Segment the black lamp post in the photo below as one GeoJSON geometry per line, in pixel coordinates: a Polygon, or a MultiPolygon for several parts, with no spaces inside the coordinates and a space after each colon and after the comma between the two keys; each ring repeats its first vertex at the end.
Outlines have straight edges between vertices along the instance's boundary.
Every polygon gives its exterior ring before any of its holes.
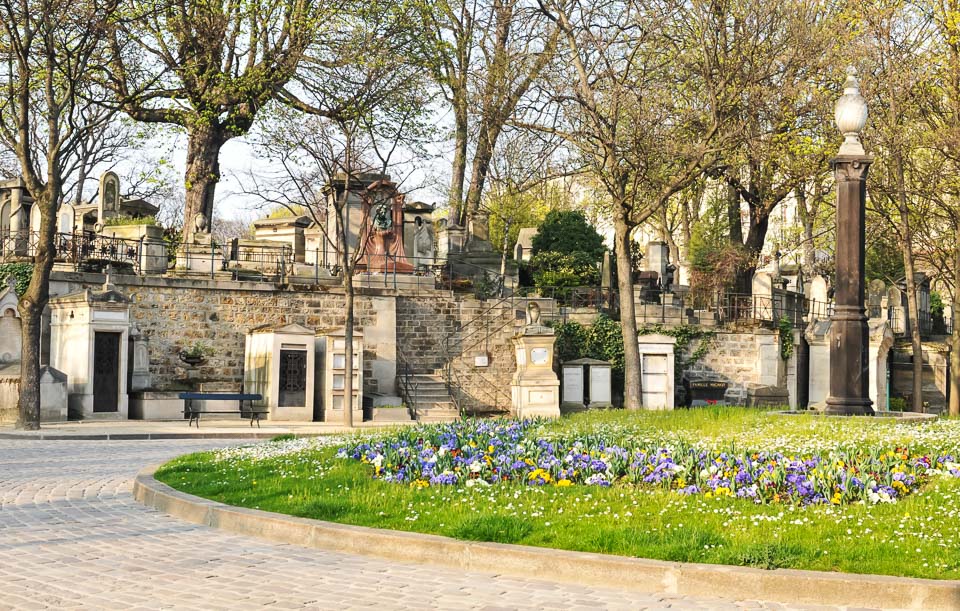
{"type": "Polygon", "coordinates": [[[864,301],[865,283],[864,275],[866,178],[873,157],[865,153],[859,136],[866,122],[868,114],[866,103],[860,92],[855,70],[851,66],[847,71],[844,93],[835,106],[835,122],[845,138],[836,157],[831,160],[837,186],[837,226],[835,306],[830,335],[830,394],[826,401],[826,413],[842,415],[873,415],[874,411],[868,394],[869,372],[868,351],[869,333],[864,301]]]}

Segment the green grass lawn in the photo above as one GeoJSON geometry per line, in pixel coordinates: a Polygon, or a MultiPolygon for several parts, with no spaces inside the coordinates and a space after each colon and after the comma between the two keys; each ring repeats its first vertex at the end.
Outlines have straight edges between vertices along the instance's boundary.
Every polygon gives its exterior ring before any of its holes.
{"type": "MultiPolygon", "coordinates": [[[[933,477],[918,490],[895,503],[830,505],[758,504],[749,499],[708,497],[618,482],[611,486],[532,486],[520,483],[418,487],[373,479],[373,466],[336,455],[338,447],[358,442],[359,437],[286,440],[183,456],[159,469],[157,479],[183,491],[230,504],[349,524],[438,534],[466,540],[491,541],[678,561],[729,564],[771,568],[782,567],[948,579],[960,579],[960,479],[946,475],[933,477]]],[[[753,410],[728,408],[667,412],[606,412],[581,414],[534,428],[537,439],[613,438],[646,445],[675,440],[700,447],[806,453],[844,448],[889,449],[908,447],[910,451],[960,455],[960,421],[942,421],[920,425],[865,420],[775,416],[753,410]]],[[[368,440],[391,436],[390,432],[365,436],[368,440]]]]}

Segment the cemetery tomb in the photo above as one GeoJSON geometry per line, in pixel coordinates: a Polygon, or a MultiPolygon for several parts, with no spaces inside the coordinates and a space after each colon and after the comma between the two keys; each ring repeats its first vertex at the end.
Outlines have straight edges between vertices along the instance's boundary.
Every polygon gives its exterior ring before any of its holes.
{"type": "Polygon", "coordinates": [[[641,365],[641,404],[644,409],[674,409],[674,347],[677,339],[669,336],[657,334],[640,335],[638,339],[641,365]]]}
{"type": "Polygon", "coordinates": [[[314,397],[315,331],[296,324],[278,326],[265,325],[251,330],[246,337],[244,368],[244,393],[263,395],[262,401],[252,403],[254,407],[268,410],[267,420],[311,421],[314,417],[314,397]]]}

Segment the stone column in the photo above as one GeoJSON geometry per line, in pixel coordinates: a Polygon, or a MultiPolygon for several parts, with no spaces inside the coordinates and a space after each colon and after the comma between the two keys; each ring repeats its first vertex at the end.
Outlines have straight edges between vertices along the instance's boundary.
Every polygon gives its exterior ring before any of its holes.
{"type": "Polygon", "coordinates": [[[836,223],[837,245],[835,256],[836,266],[835,306],[830,335],[830,394],[826,401],[826,413],[845,415],[870,415],[874,413],[869,396],[869,365],[868,356],[869,332],[864,300],[865,286],[864,270],[866,177],[873,158],[866,154],[859,137],[867,121],[868,113],[866,102],[860,94],[856,70],[849,66],[843,94],[835,106],[835,122],[844,139],[837,156],[831,162],[837,185],[837,214],[836,223]]]}
{"type": "Polygon", "coordinates": [[[869,332],[864,300],[865,285],[864,274],[866,177],[873,158],[865,155],[841,155],[831,161],[837,185],[837,225],[835,310],[831,319],[830,354],[831,363],[830,394],[826,401],[826,413],[849,415],[870,415],[874,414],[869,397],[869,365],[868,356],[869,332]]]}

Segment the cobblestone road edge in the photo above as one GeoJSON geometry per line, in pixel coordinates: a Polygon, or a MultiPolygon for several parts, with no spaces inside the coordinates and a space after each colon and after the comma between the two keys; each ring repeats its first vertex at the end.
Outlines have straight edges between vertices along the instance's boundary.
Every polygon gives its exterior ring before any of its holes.
{"type": "Polygon", "coordinates": [[[179,492],[152,477],[159,465],[143,468],[134,481],[133,495],[138,502],[192,523],[284,543],[400,561],[413,562],[590,586],[620,587],[651,593],[769,600],[785,604],[812,604],[903,609],[960,610],[960,581],[935,580],[783,569],[767,570],[745,567],[671,562],[503,544],[466,542],[446,537],[338,524],[231,506],[179,492]]]}

